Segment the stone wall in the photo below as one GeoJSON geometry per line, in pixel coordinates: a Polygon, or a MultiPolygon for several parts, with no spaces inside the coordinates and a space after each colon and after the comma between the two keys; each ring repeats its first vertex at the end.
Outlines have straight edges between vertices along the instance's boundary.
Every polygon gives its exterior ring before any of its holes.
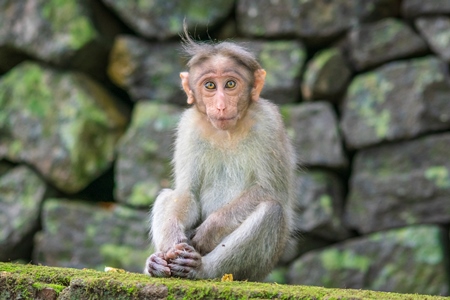
{"type": "Polygon", "coordinates": [[[54,266],[102,269],[109,266],[140,272],[146,257],[150,254],[147,223],[148,211],[160,189],[171,185],[170,166],[174,128],[186,102],[179,83],[179,72],[185,70],[185,60],[180,54],[179,35],[184,18],[192,34],[203,41],[231,39],[253,50],[267,73],[267,82],[262,95],[280,105],[288,130],[301,160],[297,178],[296,231],[280,264],[267,280],[287,283],[443,295],[450,293],[450,249],[449,245],[450,201],[450,0],[333,0],[290,1],[286,0],[148,1],[80,0],[0,0],[0,261],[21,261],[54,266]]]}

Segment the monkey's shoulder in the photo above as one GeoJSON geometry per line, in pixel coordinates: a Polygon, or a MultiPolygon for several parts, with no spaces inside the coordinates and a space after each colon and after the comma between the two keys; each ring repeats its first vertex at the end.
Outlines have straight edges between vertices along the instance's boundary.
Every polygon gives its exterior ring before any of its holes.
{"type": "Polygon", "coordinates": [[[272,125],[269,127],[276,127],[284,130],[284,125],[282,119],[280,111],[277,105],[266,99],[261,98],[256,102],[254,102],[249,111],[254,111],[255,115],[254,116],[258,123],[272,125]]]}
{"type": "Polygon", "coordinates": [[[249,113],[255,121],[254,129],[255,133],[259,138],[272,140],[275,143],[289,143],[289,140],[287,138],[287,134],[283,120],[281,115],[280,110],[277,105],[273,103],[268,100],[260,98],[249,110],[249,113]]]}
{"type": "Polygon", "coordinates": [[[297,158],[291,140],[288,135],[279,107],[275,104],[265,99],[259,99],[256,113],[260,119],[260,126],[258,136],[266,140],[268,136],[269,141],[265,141],[274,151],[277,150],[293,165],[297,163],[297,158]]]}

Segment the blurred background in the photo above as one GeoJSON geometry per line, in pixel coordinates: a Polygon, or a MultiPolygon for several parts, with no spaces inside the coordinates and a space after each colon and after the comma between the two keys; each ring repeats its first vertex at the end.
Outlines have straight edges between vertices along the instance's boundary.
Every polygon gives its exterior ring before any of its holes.
{"type": "Polygon", "coordinates": [[[185,18],[192,36],[199,40],[211,41],[230,40],[241,43],[254,52],[267,72],[267,81],[262,95],[279,105],[300,159],[297,178],[296,231],[281,262],[267,280],[281,283],[442,295],[448,295],[450,290],[449,237],[450,211],[450,0],[215,0],[153,0],[0,0],[0,260],[66,267],[102,269],[106,266],[141,272],[150,253],[147,218],[149,210],[159,190],[171,186],[170,163],[175,127],[186,101],[180,86],[179,72],[185,71],[185,58],[181,56],[179,35],[185,18]]]}

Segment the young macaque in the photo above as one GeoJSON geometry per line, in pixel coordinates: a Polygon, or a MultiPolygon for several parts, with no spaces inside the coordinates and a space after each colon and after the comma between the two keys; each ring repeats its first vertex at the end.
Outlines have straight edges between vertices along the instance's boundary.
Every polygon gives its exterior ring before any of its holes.
{"type": "Polygon", "coordinates": [[[256,281],[264,279],[279,259],[289,235],[292,221],[293,179],[296,162],[293,148],[286,134],[278,108],[268,101],[260,98],[266,74],[252,54],[238,45],[227,42],[214,44],[194,42],[185,31],[183,42],[184,50],[189,55],[188,71],[180,74],[182,86],[187,96],[187,103],[193,105],[185,111],[179,122],[173,162],[174,166],[175,188],[163,190],[156,199],[152,212],[151,223],[151,237],[156,250],[146,261],[145,273],[158,277],[176,277],[196,279],[205,278],[219,278],[226,274],[232,274],[235,279],[256,281]]]}

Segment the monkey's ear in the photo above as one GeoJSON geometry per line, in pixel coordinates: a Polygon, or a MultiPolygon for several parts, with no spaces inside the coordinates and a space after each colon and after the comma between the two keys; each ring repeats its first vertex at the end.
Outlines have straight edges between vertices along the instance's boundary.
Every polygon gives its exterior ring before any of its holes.
{"type": "Polygon", "coordinates": [[[254,85],[251,92],[251,97],[253,101],[258,101],[261,92],[265,82],[266,71],[263,69],[259,69],[255,71],[254,76],[254,85]]]}
{"type": "Polygon", "coordinates": [[[182,87],[185,92],[187,96],[187,103],[189,104],[193,104],[195,99],[192,91],[189,86],[189,73],[187,72],[181,72],[180,75],[182,87]]]}

